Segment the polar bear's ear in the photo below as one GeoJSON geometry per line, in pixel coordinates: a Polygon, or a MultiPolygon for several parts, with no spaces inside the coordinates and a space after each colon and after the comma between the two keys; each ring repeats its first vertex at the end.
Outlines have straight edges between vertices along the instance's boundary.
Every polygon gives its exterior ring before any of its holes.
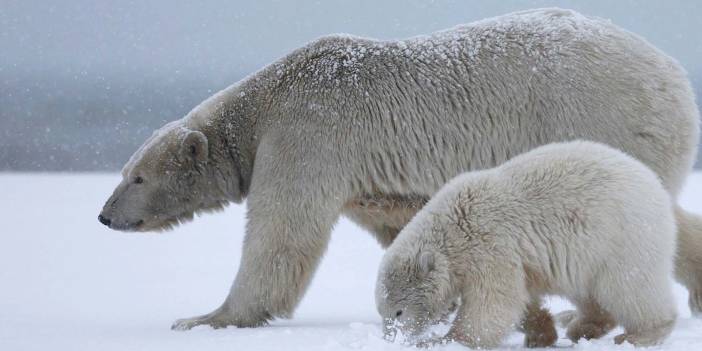
{"type": "Polygon", "coordinates": [[[420,270],[424,275],[430,272],[435,269],[435,257],[433,253],[429,251],[423,251],[419,253],[418,262],[420,270]]]}
{"type": "Polygon", "coordinates": [[[189,131],[183,140],[181,146],[181,154],[186,158],[201,162],[206,160],[208,156],[208,139],[202,132],[198,131],[189,131]]]}

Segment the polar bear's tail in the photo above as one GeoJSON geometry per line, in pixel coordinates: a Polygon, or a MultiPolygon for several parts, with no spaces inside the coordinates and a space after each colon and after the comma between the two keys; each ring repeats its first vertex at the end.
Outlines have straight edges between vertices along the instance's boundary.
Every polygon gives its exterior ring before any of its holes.
{"type": "Polygon", "coordinates": [[[678,206],[675,208],[675,215],[678,228],[677,243],[678,250],[675,265],[675,275],[678,281],[687,287],[689,291],[689,304],[692,314],[698,317],[702,317],[702,216],[688,212],[678,206]]]}

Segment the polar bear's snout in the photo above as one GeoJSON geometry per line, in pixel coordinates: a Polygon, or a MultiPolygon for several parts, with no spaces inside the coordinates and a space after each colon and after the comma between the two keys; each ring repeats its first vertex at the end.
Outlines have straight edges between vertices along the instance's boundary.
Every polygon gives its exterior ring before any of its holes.
{"type": "Polygon", "coordinates": [[[113,222],[111,218],[104,216],[101,212],[98,217],[99,222],[110,228],[115,230],[130,231],[137,230],[144,224],[144,220],[140,219],[135,221],[129,222],[113,222]]]}
{"type": "Polygon", "coordinates": [[[111,221],[110,219],[105,217],[101,214],[99,214],[98,217],[99,222],[103,224],[108,227],[110,227],[111,223],[111,221]]]}
{"type": "Polygon", "coordinates": [[[130,185],[128,181],[123,180],[117,187],[114,192],[105,203],[101,211],[98,216],[98,221],[113,230],[126,231],[140,231],[145,223],[144,219],[147,213],[144,204],[147,197],[144,195],[144,191],[130,185]]]}

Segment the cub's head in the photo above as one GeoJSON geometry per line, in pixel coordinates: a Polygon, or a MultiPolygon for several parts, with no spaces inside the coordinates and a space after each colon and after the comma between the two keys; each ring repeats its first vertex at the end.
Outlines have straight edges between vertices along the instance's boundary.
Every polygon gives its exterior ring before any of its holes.
{"type": "Polygon", "coordinates": [[[208,139],[204,133],[189,129],[180,121],[175,121],[159,129],[144,143],[130,159],[122,170],[122,180],[104,206],[98,217],[99,221],[112,229],[124,231],[147,231],[168,229],[180,223],[192,219],[195,212],[221,209],[227,202],[222,195],[213,165],[208,139]]]}
{"type": "Polygon", "coordinates": [[[420,335],[429,326],[439,321],[448,311],[452,302],[448,263],[447,258],[436,250],[431,248],[423,248],[398,251],[391,247],[384,257],[376,287],[376,302],[378,311],[383,318],[385,337],[393,339],[398,329],[406,336],[414,337],[420,335]]]}

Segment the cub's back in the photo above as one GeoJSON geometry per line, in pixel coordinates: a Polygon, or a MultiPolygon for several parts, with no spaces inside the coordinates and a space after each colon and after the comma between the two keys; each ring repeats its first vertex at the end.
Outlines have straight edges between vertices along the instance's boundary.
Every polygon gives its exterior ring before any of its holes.
{"type": "Polygon", "coordinates": [[[640,162],[619,151],[604,145],[590,142],[577,141],[568,143],[552,144],[540,147],[517,157],[488,173],[487,183],[493,191],[508,193],[503,203],[493,207],[497,213],[491,214],[494,220],[486,224],[486,229],[504,242],[511,244],[522,261],[544,286],[577,293],[584,282],[597,278],[602,266],[624,261],[630,267],[645,266],[646,259],[668,262],[675,249],[675,221],[670,197],[654,173],[640,162]]]}
{"type": "Polygon", "coordinates": [[[583,248],[593,249],[592,238],[625,246],[632,240],[644,246],[651,245],[671,247],[675,240],[675,222],[670,197],[653,171],[632,157],[605,145],[591,142],[577,141],[546,145],[516,157],[495,170],[495,187],[512,193],[515,204],[510,208],[537,223],[536,228],[544,228],[551,239],[563,236],[565,245],[573,245],[582,239],[583,248]]]}

